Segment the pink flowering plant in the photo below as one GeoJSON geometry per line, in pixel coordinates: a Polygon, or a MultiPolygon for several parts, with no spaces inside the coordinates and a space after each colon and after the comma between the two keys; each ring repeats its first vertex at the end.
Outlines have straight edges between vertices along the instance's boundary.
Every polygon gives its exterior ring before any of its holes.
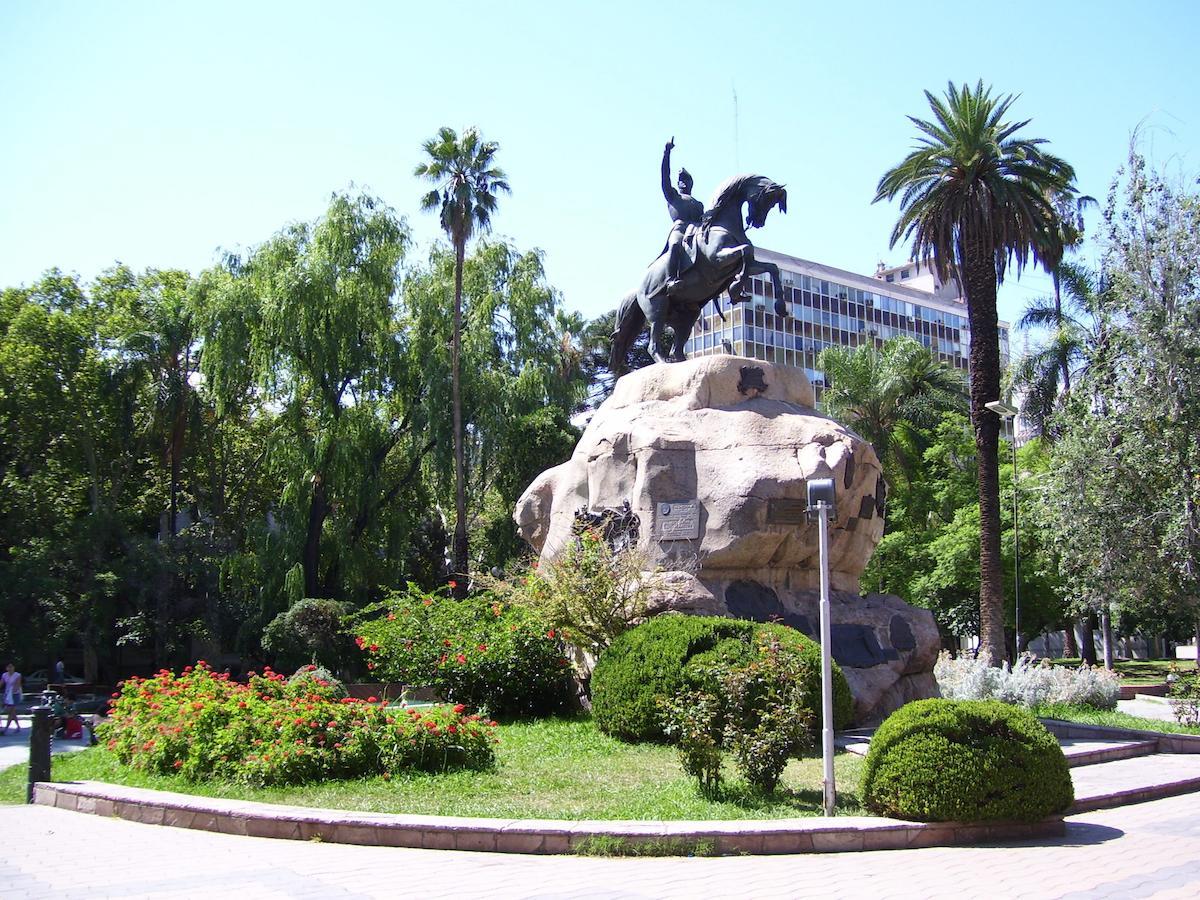
{"type": "Polygon", "coordinates": [[[443,592],[427,593],[411,585],[404,591],[395,592],[385,601],[364,611],[355,626],[356,642],[367,658],[367,668],[379,679],[435,688],[447,700],[486,710],[497,718],[548,714],[564,707],[570,696],[571,672],[564,635],[534,612],[484,592],[458,601],[443,592]]]}
{"type": "Polygon", "coordinates": [[[484,769],[494,764],[495,723],[469,713],[462,705],[413,710],[389,708],[371,698],[366,701],[340,696],[337,687],[317,678],[290,683],[285,676],[267,670],[242,685],[214,672],[202,661],[178,675],[164,669],[150,679],[129,678],[111,700],[110,718],[97,734],[122,763],[154,773],[177,773],[194,780],[221,778],[262,786],[384,775],[409,771],[438,772],[461,768],[484,769]]]}

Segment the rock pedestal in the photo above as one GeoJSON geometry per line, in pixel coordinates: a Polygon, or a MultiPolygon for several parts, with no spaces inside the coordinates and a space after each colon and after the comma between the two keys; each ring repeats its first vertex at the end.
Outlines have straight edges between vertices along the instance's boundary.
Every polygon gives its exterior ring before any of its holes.
{"type": "Polygon", "coordinates": [[[514,516],[522,534],[548,563],[568,544],[579,511],[595,514],[628,506],[639,522],[637,546],[658,570],[651,611],[725,615],[764,621],[779,619],[817,638],[819,569],[816,525],[805,518],[807,479],[834,478],[837,489],[837,518],[830,531],[833,651],[854,692],[857,720],[875,719],[910,699],[936,694],[932,669],[940,643],[931,614],[889,595],[857,595],[859,577],[882,535],[886,484],[873,448],[848,429],[815,411],[813,390],[802,370],[735,356],[713,356],[641,369],[621,378],[611,396],[596,412],[569,461],[541,474],[520,499],[514,516]]]}

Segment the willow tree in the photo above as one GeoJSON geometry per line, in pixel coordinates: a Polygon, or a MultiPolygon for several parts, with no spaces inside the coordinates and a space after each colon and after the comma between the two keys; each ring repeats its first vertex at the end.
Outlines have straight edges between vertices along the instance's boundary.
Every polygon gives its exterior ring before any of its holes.
{"type": "Polygon", "coordinates": [[[265,536],[268,557],[281,557],[288,568],[287,598],[336,596],[357,600],[379,580],[361,568],[387,558],[383,547],[363,548],[368,531],[419,477],[420,458],[431,449],[420,416],[420,380],[398,312],[399,266],[410,240],[407,225],[380,201],[365,195],[335,195],[321,219],[288,227],[241,259],[230,259],[221,271],[206,273],[197,296],[198,319],[204,335],[203,373],[221,408],[253,402],[257,417],[271,419],[266,463],[277,475],[281,491],[271,516],[275,530],[265,536]]]}
{"type": "Polygon", "coordinates": [[[463,270],[467,242],[478,232],[488,232],[499,193],[510,191],[505,173],[493,163],[499,144],[482,140],[475,128],[467,129],[460,138],[452,128],[442,127],[435,136],[421,146],[428,159],[415,168],[414,175],[436,185],[421,198],[422,210],[439,210],[440,223],[454,249],[454,280],[450,369],[451,373],[455,491],[455,527],[453,541],[453,568],[456,575],[456,591],[460,597],[465,593],[469,566],[469,551],[467,531],[467,498],[461,381],[463,270]]]}
{"type": "Polygon", "coordinates": [[[931,259],[941,280],[956,279],[966,299],[970,329],[970,402],[977,454],[980,512],[980,597],[981,651],[997,666],[1005,656],[998,455],[1000,420],[984,404],[1000,399],[1001,375],[996,295],[1008,267],[1014,263],[1018,272],[1031,260],[1052,268],[1061,260],[1062,242],[1053,197],[1074,194],[1072,166],[1041,148],[1045,141],[1016,135],[1029,121],[1006,121],[1014,96],[994,97],[981,80],[974,88],[949,84],[944,99],[924,92],[933,113],[932,121],[909,116],[920,133],[915,149],[879,180],[875,201],[900,197],[900,214],[891,236],[891,245],[910,240],[912,259],[931,259]]]}

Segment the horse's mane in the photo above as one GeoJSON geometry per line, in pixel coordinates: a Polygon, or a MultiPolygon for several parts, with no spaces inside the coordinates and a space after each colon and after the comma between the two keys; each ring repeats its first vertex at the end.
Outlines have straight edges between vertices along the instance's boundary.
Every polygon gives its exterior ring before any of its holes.
{"type": "Polygon", "coordinates": [[[747,199],[754,191],[753,186],[762,191],[775,183],[765,176],[749,174],[745,174],[729,178],[718,187],[704,215],[703,220],[705,225],[721,213],[729,204],[735,203],[739,205],[747,199]],[[750,186],[751,190],[743,190],[750,186]]]}

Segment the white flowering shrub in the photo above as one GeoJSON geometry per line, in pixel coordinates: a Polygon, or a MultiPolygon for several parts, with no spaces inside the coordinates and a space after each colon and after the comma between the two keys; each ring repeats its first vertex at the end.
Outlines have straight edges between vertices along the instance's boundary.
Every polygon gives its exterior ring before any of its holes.
{"type": "Polygon", "coordinates": [[[1051,665],[1048,660],[1036,661],[1028,657],[1021,657],[1011,669],[1006,662],[999,668],[988,666],[985,660],[962,656],[955,658],[943,651],[935,667],[935,675],[943,697],[950,699],[972,700],[993,699],[1031,707],[1044,704],[1063,703],[1111,710],[1116,708],[1120,690],[1119,676],[1103,668],[1083,665],[1077,668],[1051,665]]]}

